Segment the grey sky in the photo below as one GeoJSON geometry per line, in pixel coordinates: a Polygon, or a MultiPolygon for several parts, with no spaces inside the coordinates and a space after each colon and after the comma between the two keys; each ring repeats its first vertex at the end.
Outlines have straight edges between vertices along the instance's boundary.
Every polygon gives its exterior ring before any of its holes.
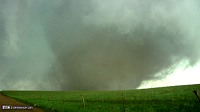
{"type": "Polygon", "coordinates": [[[180,1],[168,0],[163,1],[159,0],[100,0],[45,0],[14,0],[0,0],[0,89],[29,89],[34,90],[38,89],[43,90],[99,90],[122,89],[133,89],[138,87],[143,80],[158,79],[162,79],[176,68],[175,64],[185,60],[189,61],[188,66],[194,66],[199,60],[200,30],[200,18],[198,0],[193,0],[189,1],[185,0],[180,1]],[[154,77],[160,72],[164,73],[160,77],[154,77]]]}

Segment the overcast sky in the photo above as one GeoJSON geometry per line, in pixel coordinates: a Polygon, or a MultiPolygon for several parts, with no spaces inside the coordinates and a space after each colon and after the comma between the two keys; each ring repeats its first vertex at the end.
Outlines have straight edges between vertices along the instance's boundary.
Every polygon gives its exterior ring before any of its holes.
{"type": "Polygon", "coordinates": [[[193,84],[198,84],[200,81],[200,50],[200,2],[197,0],[183,0],[179,1],[169,0],[93,0],[6,0],[0,0],[0,90],[8,90],[12,89],[19,90],[111,90],[126,89],[147,88],[178,85],[193,84]]]}

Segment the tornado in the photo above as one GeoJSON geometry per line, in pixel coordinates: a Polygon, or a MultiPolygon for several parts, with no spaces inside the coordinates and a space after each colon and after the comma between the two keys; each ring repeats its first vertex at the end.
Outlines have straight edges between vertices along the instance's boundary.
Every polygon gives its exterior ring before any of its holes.
{"type": "Polygon", "coordinates": [[[198,13],[200,9],[199,1],[195,0],[188,1],[186,0],[179,1],[167,0],[163,1],[157,0],[151,0],[147,1],[143,0],[83,0],[55,0],[31,1],[19,0],[15,3],[11,0],[1,0],[0,25],[0,42],[1,60],[0,69],[2,74],[0,76],[0,85],[3,82],[7,88],[18,88],[27,89],[31,86],[31,89],[60,90],[119,90],[136,89],[144,80],[161,79],[166,76],[176,68],[176,64],[187,59],[189,66],[194,66],[199,60],[200,52],[199,48],[200,42],[200,35],[199,31],[200,25],[200,14],[198,13]],[[18,84],[14,86],[6,81],[12,81],[18,84]],[[155,75],[161,73],[160,77],[155,75]],[[10,79],[8,77],[15,77],[10,79]]]}

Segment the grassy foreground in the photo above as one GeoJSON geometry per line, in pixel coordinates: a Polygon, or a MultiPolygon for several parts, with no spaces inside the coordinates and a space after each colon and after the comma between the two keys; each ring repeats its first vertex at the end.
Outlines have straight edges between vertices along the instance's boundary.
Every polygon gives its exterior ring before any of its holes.
{"type": "Polygon", "coordinates": [[[195,95],[192,91],[195,90],[200,90],[200,84],[196,85],[192,85],[178,86],[158,88],[146,89],[135,90],[113,91],[2,91],[2,93],[6,95],[29,104],[34,105],[43,109],[47,111],[55,111],[72,112],[76,111],[83,112],[122,112],[126,111],[127,112],[133,111],[151,112],[190,112],[200,112],[200,103],[195,95]]]}

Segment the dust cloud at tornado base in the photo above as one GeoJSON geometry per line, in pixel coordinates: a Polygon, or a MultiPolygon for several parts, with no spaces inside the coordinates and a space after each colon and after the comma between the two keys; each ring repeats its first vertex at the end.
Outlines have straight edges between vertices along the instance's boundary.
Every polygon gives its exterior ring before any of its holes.
{"type": "Polygon", "coordinates": [[[187,59],[190,62],[188,66],[193,66],[199,61],[199,37],[200,19],[198,1],[188,1],[184,0],[180,2],[169,0],[164,1],[154,0],[147,1],[141,0],[137,0],[133,1],[129,0],[105,0],[101,1],[95,0],[87,0],[83,1],[77,0],[39,1],[26,1],[20,0],[15,3],[8,0],[7,2],[2,2],[3,6],[1,13],[0,21],[1,25],[1,51],[5,53],[1,56],[1,60],[4,64],[0,65],[0,69],[3,74],[0,80],[4,82],[8,88],[12,88],[16,89],[26,83],[24,89],[28,89],[28,86],[34,86],[33,89],[69,90],[102,90],[125,89],[133,89],[138,87],[142,81],[153,79],[161,79],[172,72],[176,68],[175,64],[187,59]],[[18,83],[18,86],[12,87],[7,81],[12,81],[18,83]],[[8,13],[5,6],[12,6],[8,13]],[[162,72],[162,76],[155,77],[155,74],[162,72]],[[7,77],[16,77],[11,79],[7,77]],[[12,63],[12,67],[8,66],[12,63]],[[12,33],[16,34],[14,37],[12,33]]]}

